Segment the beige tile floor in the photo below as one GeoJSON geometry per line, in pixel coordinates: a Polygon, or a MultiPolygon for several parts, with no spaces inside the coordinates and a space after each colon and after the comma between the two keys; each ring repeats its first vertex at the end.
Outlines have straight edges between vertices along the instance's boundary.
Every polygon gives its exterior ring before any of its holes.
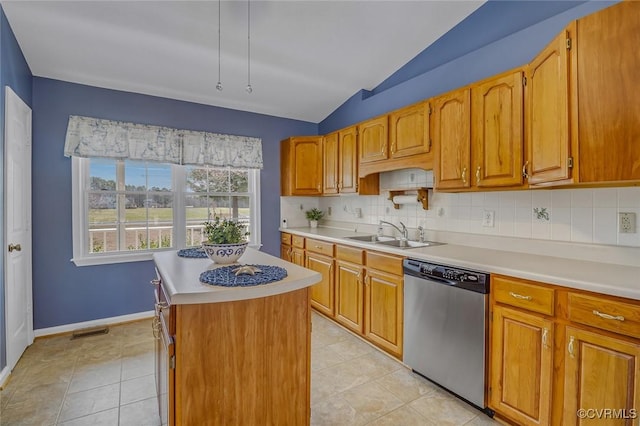
{"type": "MultiPolygon", "coordinates": [[[[155,396],[153,340],[150,319],[111,327],[108,334],[71,340],[69,335],[38,339],[23,355],[6,386],[0,393],[0,425],[71,425],[76,426],[159,425],[155,396]]],[[[315,426],[382,425],[404,426],[419,425],[490,425],[497,424],[480,412],[452,397],[429,382],[409,371],[402,365],[320,315],[314,314],[312,340],[312,413],[311,424],[315,426]]]]}

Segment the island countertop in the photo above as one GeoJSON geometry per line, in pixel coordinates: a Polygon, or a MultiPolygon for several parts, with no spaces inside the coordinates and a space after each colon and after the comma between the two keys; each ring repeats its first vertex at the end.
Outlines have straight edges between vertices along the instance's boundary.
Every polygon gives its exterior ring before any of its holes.
{"type": "Polygon", "coordinates": [[[276,295],[308,287],[320,281],[321,275],[315,272],[254,249],[248,248],[237,264],[251,264],[279,266],[287,270],[287,277],[282,280],[266,284],[244,287],[227,287],[211,285],[200,282],[199,277],[202,272],[219,267],[226,266],[213,263],[209,258],[203,259],[183,258],[178,256],[176,251],[170,251],[155,253],[153,258],[157,269],[163,281],[163,285],[171,304],[192,304],[225,302],[252,299],[276,295]]]}

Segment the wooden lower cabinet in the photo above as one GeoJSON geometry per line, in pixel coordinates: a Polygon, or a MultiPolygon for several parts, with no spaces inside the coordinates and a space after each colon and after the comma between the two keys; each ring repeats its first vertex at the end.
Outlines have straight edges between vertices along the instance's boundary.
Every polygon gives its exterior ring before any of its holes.
{"type": "Polygon", "coordinates": [[[306,258],[306,267],[322,274],[322,280],[311,287],[311,305],[320,312],[328,316],[333,317],[335,312],[334,299],[334,291],[333,258],[328,256],[308,252],[306,258]]]}
{"type": "Polygon", "coordinates": [[[496,411],[496,417],[516,425],[550,425],[554,426],[611,425],[640,426],[640,342],[637,325],[640,320],[640,301],[593,293],[497,275],[491,276],[491,320],[489,366],[489,407],[496,411]],[[579,410],[586,410],[583,418],[579,416],[579,410]]]}
{"type": "Polygon", "coordinates": [[[360,334],[364,333],[364,288],[363,284],[364,276],[364,267],[359,265],[339,260],[336,260],[336,273],[335,277],[336,295],[336,306],[335,319],[344,326],[360,334]]]}
{"type": "Polygon", "coordinates": [[[550,425],[551,411],[551,394],[553,367],[553,321],[536,314],[526,313],[497,305],[493,310],[492,319],[490,398],[490,406],[521,425],[550,425]]]}
{"type": "MultiPolygon", "coordinates": [[[[403,312],[403,276],[367,268],[366,274],[364,331],[365,337],[381,348],[399,358],[402,356],[403,312]]],[[[398,257],[400,264],[401,266],[402,259],[398,257]]]]}
{"type": "Polygon", "coordinates": [[[295,248],[295,247],[291,249],[291,256],[290,261],[295,264],[301,266],[305,267],[305,253],[303,249],[297,248],[295,248]]]}
{"type": "MultiPolygon", "coordinates": [[[[563,425],[637,425],[640,417],[640,344],[574,327],[568,325],[565,338],[566,346],[564,384],[564,408],[563,425]],[[610,409],[614,411],[608,416],[603,414],[596,419],[582,419],[577,415],[578,409],[610,409]]],[[[598,413],[593,411],[592,415],[598,417],[598,413]]]]}

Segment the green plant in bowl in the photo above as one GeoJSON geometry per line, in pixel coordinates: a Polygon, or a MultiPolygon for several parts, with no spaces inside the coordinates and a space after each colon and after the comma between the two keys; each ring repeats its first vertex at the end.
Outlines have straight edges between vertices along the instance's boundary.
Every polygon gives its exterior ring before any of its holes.
{"type": "Polygon", "coordinates": [[[321,220],[324,216],[324,212],[321,210],[316,208],[312,208],[312,209],[305,212],[306,218],[311,221],[314,220],[316,221],[321,220]]]}
{"type": "Polygon", "coordinates": [[[204,228],[203,232],[207,239],[202,245],[205,252],[210,259],[216,263],[221,264],[226,264],[236,262],[245,252],[248,242],[246,238],[249,234],[245,223],[235,221],[231,219],[225,219],[215,216],[213,221],[204,222],[204,228]]]}

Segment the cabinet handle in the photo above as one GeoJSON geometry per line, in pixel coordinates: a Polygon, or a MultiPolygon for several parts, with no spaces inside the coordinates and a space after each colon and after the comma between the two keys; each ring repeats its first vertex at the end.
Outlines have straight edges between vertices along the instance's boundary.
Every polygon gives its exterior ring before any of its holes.
{"type": "Polygon", "coordinates": [[[529,176],[527,171],[527,167],[529,162],[528,159],[524,164],[522,168],[522,174],[523,178],[528,178],[529,176]]]}
{"type": "Polygon", "coordinates": [[[476,178],[477,184],[480,184],[481,180],[480,174],[481,170],[481,166],[478,166],[476,172],[476,178]]]}
{"type": "Polygon", "coordinates": [[[570,355],[571,359],[575,357],[574,348],[574,343],[575,339],[574,336],[570,336],[569,342],[568,345],[568,351],[570,355]]]}
{"type": "Polygon", "coordinates": [[[159,336],[160,330],[160,320],[158,315],[155,315],[152,323],[152,327],[153,335],[156,340],[159,340],[160,338],[160,334],[159,336]]]}
{"type": "Polygon", "coordinates": [[[387,146],[385,143],[382,147],[381,152],[383,154],[387,153],[386,152],[387,146]]]}
{"type": "Polygon", "coordinates": [[[625,320],[624,316],[619,315],[617,316],[609,315],[611,314],[602,313],[596,310],[591,311],[595,315],[604,319],[611,320],[621,321],[621,322],[625,320]]]}
{"type": "Polygon", "coordinates": [[[466,181],[466,173],[467,169],[465,166],[462,171],[461,177],[463,184],[464,184],[468,183],[466,181]]]}
{"type": "Polygon", "coordinates": [[[8,246],[8,250],[11,254],[14,251],[18,251],[18,252],[22,250],[21,245],[19,244],[9,244],[8,246]]]}
{"type": "Polygon", "coordinates": [[[342,189],[342,183],[340,182],[337,183],[337,188],[340,189],[342,189]]]}
{"type": "Polygon", "coordinates": [[[513,292],[509,292],[509,293],[512,297],[517,299],[529,301],[532,300],[532,296],[526,296],[518,294],[513,292]]]}
{"type": "Polygon", "coordinates": [[[324,248],[321,246],[317,245],[313,246],[317,249],[323,250],[322,249],[324,248]]]}
{"type": "Polygon", "coordinates": [[[391,146],[391,152],[392,154],[395,153],[396,148],[396,144],[394,142],[391,146]]]}
{"type": "Polygon", "coordinates": [[[161,282],[161,280],[159,279],[152,279],[150,282],[151,285],[155,286],[159,286],[161,282]]]}
{"type": "Polygon", "coordinates": [[[319,183],[317,186],[317,192],[319,192],[320,194],[321,190],[321,186],[319,183]]]}
{"type": "Polygon", "coordinates": [[[542,344],[544,348],[548,348],[548,330],[547,328],[543,328],[542,339],[542,344]]]}

